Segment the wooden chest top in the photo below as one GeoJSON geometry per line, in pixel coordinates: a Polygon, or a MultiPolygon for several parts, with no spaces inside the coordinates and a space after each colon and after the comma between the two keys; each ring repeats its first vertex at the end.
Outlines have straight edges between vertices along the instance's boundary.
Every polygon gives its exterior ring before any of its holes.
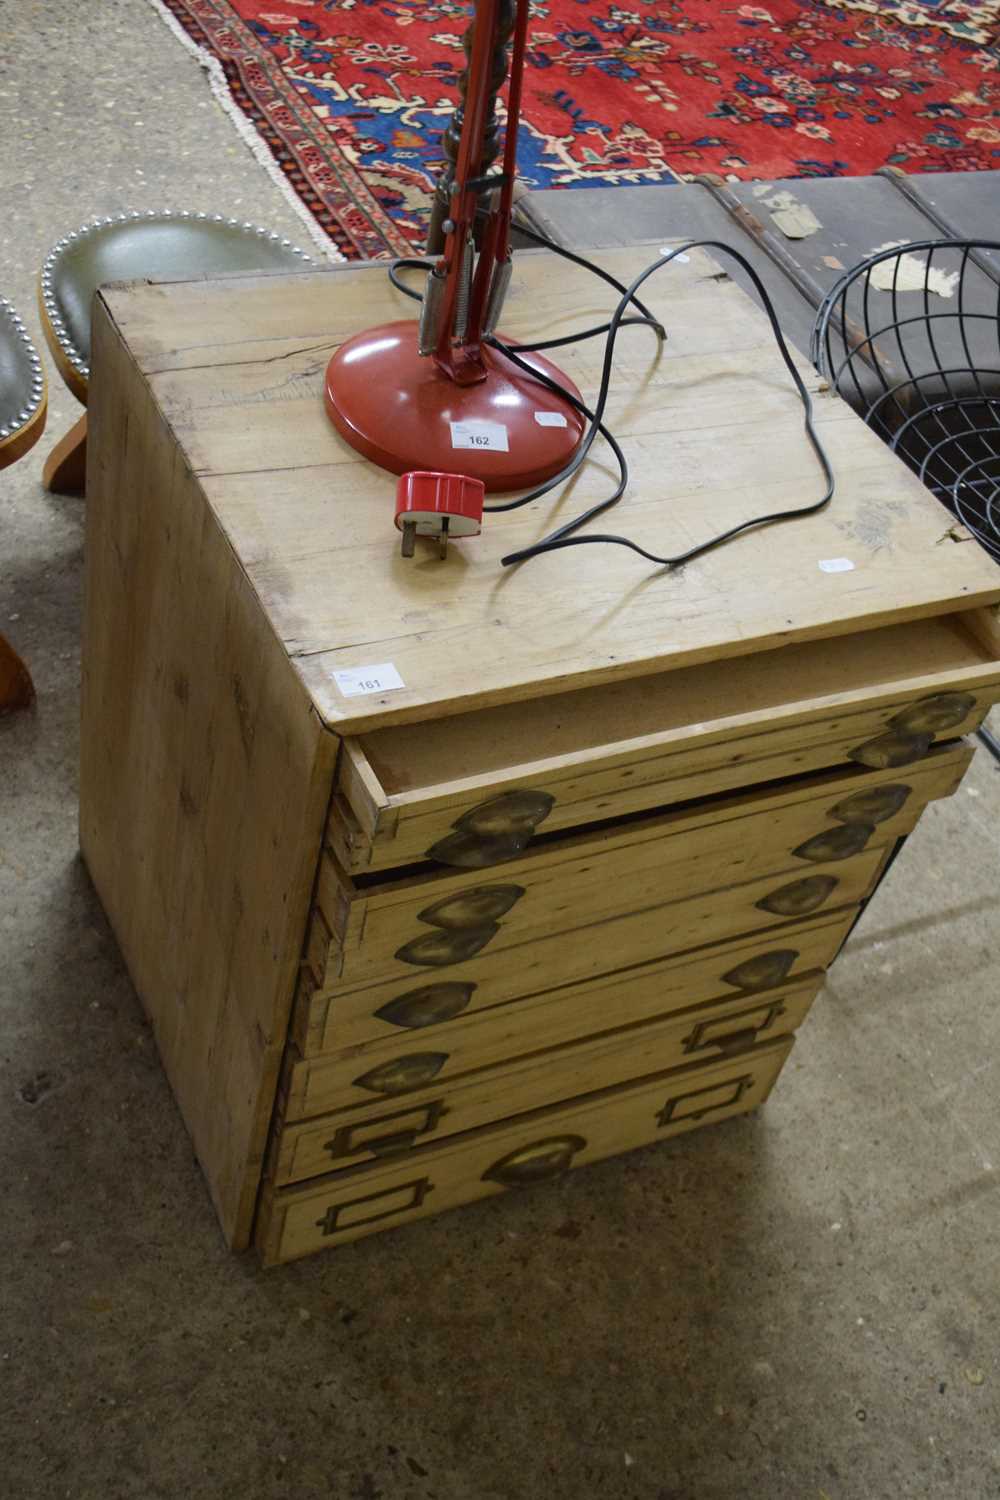
{"type": "MultiPolygon", "coordinates": [[[[950,540],[951,517],[800,359],[837,480],[835,499],[822,515],[751,533],[678,571],[659,570],[621,548],[571,548],[504,570],[500,556],[537,538],[606,493],[613,482],[606,448],[563,498],[555,493],[518,512],[489,516],[482,537],[452,546],[444,563],[430,550],[402,560],[393,527],[395,481],[346,447],[325,416],[320,395],[326,362],[341,340],[370,325],[409,314],[415,307],[390,286],[383,264],[298,274],[108,287],[100,294],[278,637],[324,723],[341,735],[702,663],[1000,600],[1000,574],[976,546],[950,540]],[[344,697],[333,673],[390,661],[405,685],[390,692],[344,697]],[[851,569],[825,572],[820,563],[847,558],[851,569]]],[[[704,257],[694,254],[648,281],[643,295],[669,331],[663,347],[643,328],[622,331],[607,422],[626,449],[633,477],[624,500],[596,529],[617,531],[660,553],[677,552],[751,515],[807,504],[822,492],[823,479],[803,431],[802,409],[763,316],[704,257]]],[[[539,251],[518,256],[503,332],[516,340],[556,336],[606,319],[614,298],[587,273],[539,251]]],[[[595,395],[604,340],[558,351],[562,365],[588,398],[595,395]]],[[[601,261],[626,282],[648,262],[654,247],[603,252],[601,261]]]]}

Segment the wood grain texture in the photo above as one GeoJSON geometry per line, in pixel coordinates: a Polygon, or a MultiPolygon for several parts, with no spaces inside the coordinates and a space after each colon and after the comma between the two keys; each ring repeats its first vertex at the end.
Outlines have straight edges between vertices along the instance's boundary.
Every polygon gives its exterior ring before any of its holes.
{"type": "MultiPolygon", "coordinates": [[[[868,430],[806,371],[840,487],[825,515],[759,534],[668,575],[617,549],[559,553],[507,572],[498,558],[606,491],[607,469],[589,464],[571,494],[492,519],[482,537],[437,558],[400,559],[391,528],[395,482],[345,447],[323,413],[321,383],[330,354],[356,331],[407,311],[379,267],[106,288],[96,302],[91,398],[80,843],[145,1006],[231,1245],[248,1243],[292,1000],[304,1063],[290,1049],[282,1107],[368,1126],[389,1102],[438,1104],[480,1070],[445,1140],[299,1188],[266,1186],[258,1239],[267,1260],[285,1259],[495,1191],[514,1178],[594,1159],[750,1107],[764,1098],[791,1044],[764,1043],[738,1059],[675,1069],[679,1009],[717,1023],[769,1011],[738,975],[765,973],[799,1018],[824,967],[923,801],[952,789],[967,750],[943,748],[908,770],[829,772],[928,695],[950,693],[963,711],[932,730],[949,739],[974,725],[1000,693],[999,575],[975,549],[943,542],[950,519],[868,430]],[[516,794],[544,830],[540,843],[497,873],[379,875],[417,860],[461,818],[492,824],[480,803],[516,794]],[[912,804],[894,809],[853,852],[821,842],[840,820],[825,804],[913,776],[912,804]],[[334,672],[392,661],[405,687],[358,698],[341,694],[334,672]],[[421,999],[422,1015],[449,1018],[410,1041],[411,990],[443,977],[463,993],[421,999]],[[472,945],[441,969],[479,908],[507,936],[472,945]],[[539,910],[521,925],[525,904],[469,892],[489,882],[530,887],[539,910]],[[572,829],[634,815],[638,820],[573,848],[572,829]],[[433,936],[395,967],[414,920],[433,936]],[[656,1030],[654,1049],[632,1034],[594,1042],[627,1026],[656,1030]],[[819,561],[846,555],[854,567],[830,575],[819,561]],[[509,1063],[547,1048],[547,1063],[509,1063]],[[320,853],[325,833],[342,867],[320,853]],[[551,1152],[545,1131],[570,1137],[551,1152]]],[[[696,255],[649,286],[671,339],[658,349],[644,331],[623,335],[608,419],[627,449],[635,478],[615,524],[646,546],[682,548],[754,511],[802,504],[821,484],[801,431],[801,410],[761,317],[696,255]]],[[[610,300],[588,275],[530,254],[518,259],[506,333],[554,335],[602,318],[610,300]]],[[[568,349],[565,370],[592,396],[600,348],[568,349]]],[[[619,276],[630,276],[649,256],[643,248],[604,257],[619,276]]]]}
{"type": "Polygon", "coordinates": [[[1000,659],[1000,605],[992,605],[990,607],[970,612],[966,618],[970,631],[988,653],[1000,659]]]}
{"type": "Polygon", "coordinates": [[[535,1180],[544,1180],[546,1150],[552,1175],[752,1110],[765,1101],[793,1045],[791,1037],[762,1045],[750,1053],[727,1062],[681,1068],[524,1115],[507,1124],[488,1126],[391,1160],[313,1180],[295,1188],[264,1187],[256,1243],[265,1264],[272,1265],[406,1223],[455,1206],[508,1190],[502,1166],[514,1154],[535,1149],[535,1180]]]}
{"type": "Polygon", "coordinates": [[[43,466],[42,479],[43,488],[53,494],[66,495],[84,495],[86,484],[87,443],[87,416],[86,411],[56,443],[47,455],[43,466]]]}
{"type": "MultiPolygon", "coordinates": [[[[425,1086],[382,1097],[359,1086],[341,1065],[323,1059],[290,1061],[281,1090],[283,1121],[273,1174],[279,1182],[330,1172],[381,1154],[377,1144],[412,1129],[416,1145],[446,1136],[693,1061],[713,1061],[799,1028],[823,982],[823,974],[813,973],[758,994],[731,996],[593,1036],[581,1035],[555,1048],[484,1059],[481,1065],[468,1072],[440,1073],[425,1086]]],[[[427,1037],[406,1043],[415,1053],[441,1045],[438,1038],[427,1037]]],[[[356,1066],[355,1075],[370,1076],[356,1066]]]]}
{"type": "Polygon", "coordinates": [[[100,298],[94,318],[94,378],[91,388],[84,626],[80,828],[83,853],[154,1028],[158,1047],[208,1181],[226,1237],[236,1249],[247,1244],[335,758],[335,740],[320,722],[259,606],[242,566],[210,511],[100,298]]]}
{"type": "MultiPolygon", "coordinates": [[[[113,290],[104,294],[218,519],[243,561],[263,607],[327,723],[345,733],[704,662],[768,651],[790,640],[823,637],[990,603],[1000,598],[996,571],[977,549],[939,545],[948,521],[935,501],[838,398],[822,393],[812,370],[804,376],[817,395],[817,423],[838,472],[838,496],[826,514],[747,537],[669,576],[614,548],[592,558],[562,551],[515,570],[500,570],[499,556],[551,527],[554,501],[492,518],[481,539],[452,549],[448,561],[400,559],[391,528],[394,479],[360,460],[331,429],[319,400],[324,366],[342,340],[367,326],[411,311],[376,267],[296,275],[113,290]],[[394,661],[406,686],[391,693],[345,699],[334,684],[335,669],[394,661]],[[851,572],[824,574],[817,562],[848,554],[851,572]]],[[[713,280],[706,260],[695,255],[649,283],[649,300],[671,335],[660,349],[644,330],[624,334],[608,419],[629,453],[635,479],[615,525],[645,546],[682,548],[752,512],[796,505],[820,492],[821,481],[801,433],[801,409],[762,319],[734,285],[713,280]]],[[[504,330],[512,337],[560,333],[604,316],[610,300],[587,273],[529,251],[518,257],[504,330]]],[[[597,384],[599,347],[563,350],[565,370],[589,396],[597,384]]],[[[606,492],[608,472],[593,464],[573,490],[574,509],[606,492]]],[[[601,261],[626,278],[649,260],[648,248],[602,252],[601,261]]]]}
{"type": "MultiPolygon", "coordinates": [[[[328,852],[321,861],[316,898],[331,949],[315,974],[322,984],[350,986],[383,974],[420,981],[411,950],[443,929],[446,941],[462,942],[469,929],[482,922],[483,952],[491,954],[534,938],[661,903],[677,894],[721,889],[768,872],[807,870],[820,857],[836,858],[838,838],[846,855],[889,843],[911,830],[928,801],[953,794],[972,759],[972,747],[961,741],[936,748],[910,768],[834,771],[732,796],[711,799],[626,824],[615,824],[529,846],[522,856],[486,870],[442,871],[360,886],[344,875],[328,852]],[[887,816],[849,826],[834,812],[850,797],[888,787],[902,787],[903,802],[887,816]]],[[[446,980],[447,966],[434,971],[446,980]]]]}
{"type": "Polygon", "coordinates": [[[450,992],[452,1017],[419,1028],[395,1023],[384,1013],[371,1022],[369,1039],[329,1049],[341,1031],[333,1001],[316,998],[316,985],[304,974],[292,1022],[293,1057],[315,1058],[325,1054],[344,1084],[406,1051],[429,1047],[448,1054],[441,1078],[547,1047],[737,994],[754,994],[776,981],[766,973],[771,964],[782,978],[797,979],[810,970],[826,968],[835,956],[857,914],[855,907],[785,925],[779,933],[732,939],[691,952],[636,965],[580,983],[561,984],[542,992],[479,1009],[474,1005],[475,989],[450,992]]]}
{"type": "Polygon", "coordinates": [[[987,613],[971,610],[968,615],[916,622],[857,635],[847,651],[839,640],[804,643],[739,661],[737,679],[732,663],[718,663],[434,721],[379,731],[346,741],[338,795],[332,803],[327,839],[343,868],[366,873],[421,860],[472,809],[512,788],[532,788],[554,799],[542,828],[546,834],[598,819],[619,816],[847,762],[852,748],[881,733],[900,709],[941,692],[959,690],[976,699],[967,717],[948,728],[947,737],[970,731],[1000,695],[1000,649],[966,627],[987,613]],[[461,743],[458,774],[443,778],[461,743]]]}
{"type": "Polygon", "coordinates": [[[491,954],[489,949],[470,961],[407,978],[389,977],[351,989],[316,989],[309,998],[308,1030],[321,1029],[325,1051],[332,1051],[386,1033],[378,1012],[430,979],[472,984],[469,1012],[657,959],[733,938],[777,930],[814,911],[801,911],[787,915],[765,909],[759,904],[790,884],[817,878],[834,882],[815,910],[832,911],[854,905],[868,893],[884,863],[889,850],[877,846],[842,862],[811,866],[809,870],[771,875],[720,891],[699,894],[539,938],[491,954]]]}

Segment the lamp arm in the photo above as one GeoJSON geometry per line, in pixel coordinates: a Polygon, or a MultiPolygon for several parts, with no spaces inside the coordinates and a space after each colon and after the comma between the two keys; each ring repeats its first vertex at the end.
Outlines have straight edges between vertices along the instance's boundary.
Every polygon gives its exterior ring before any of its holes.
{"type": "MultiPolygon", "coordinates": [[[[436,184],[425,252],[431,256],[440,255],[444,248],[445,232],[442,226],[449,216],[453,181],[463,127],[474,33],[480,19],[478,7],[463,37],[466,65],[458,79],[460,98],[441,140],[447,162],[436,184]]],[[[499,142],[499,122],[496,110],[496,97],[507,75],[507,48],[515,23],[515,0],[500,0],[499,19],[493,46],[490,82],[490,105],[482,140],[481,154],[476,164],[475,176],[485,176],[497,157],[499,142]]],[[[482,205],[486,204],[487,194],[484,190],[480,200],[482,205]]]]}

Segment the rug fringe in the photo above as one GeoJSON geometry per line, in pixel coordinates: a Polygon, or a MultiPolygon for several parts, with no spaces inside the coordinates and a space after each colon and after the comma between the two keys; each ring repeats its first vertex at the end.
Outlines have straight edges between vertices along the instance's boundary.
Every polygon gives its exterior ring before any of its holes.
{"type": "Polygon", "coordinates": [[[244,143],[301,221],[314,244],[332,261],[343,264],[347,259],[332,243],[307,207],[296,194],[276,163],[268,147],[232,97],[221,63],[186,32],[163,0],[146,0],[176,38],[197,61],[207,76],[213,96],[231,120],[244,143]]]}

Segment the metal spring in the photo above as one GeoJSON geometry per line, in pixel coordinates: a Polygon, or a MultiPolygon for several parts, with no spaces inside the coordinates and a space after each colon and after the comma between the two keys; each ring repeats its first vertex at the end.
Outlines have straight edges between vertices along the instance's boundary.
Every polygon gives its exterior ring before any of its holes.
{"type": "Polygon", "coordinates": [[[418,332],[418,351],[421,356],[431,355],[436,348],[440,331],[441,314],[446,280],[444,275],[432,272],[426,278],[418,332]]]}
{"type": "Polygon", "coordinates": [[[484,324],[484,333],[489,334],[494,333],[499,322],[510,283],[512,272],[512,261],[509,257],[506,261],[500,262],[495,266],[493,278],[490,288],[484,324]]]}
{"type": "Polygon", "coordinates": [[[471,234],[464,247],[456,304],[455,319],[455,338],[460,341],[464,338],[467,332],[473,273],[474,249],[471,234]]]}

